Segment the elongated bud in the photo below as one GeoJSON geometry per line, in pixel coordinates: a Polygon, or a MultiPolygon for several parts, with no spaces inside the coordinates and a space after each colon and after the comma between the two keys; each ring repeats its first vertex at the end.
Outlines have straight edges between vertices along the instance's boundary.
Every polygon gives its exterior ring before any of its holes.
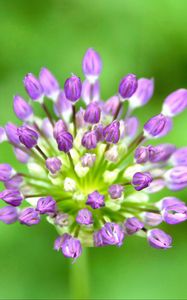
{"type": "Polygon", "coordinates": [[[89,80],[85,80],[83,83],[82,88],[82,95],[81,93],[82,98],[87,105],[91,102],[93,101],[97,101],[96,102],[100,100],[100,88],[99,81],[93,82],[95,83],[90,83],[90,81],[89,80]]]}
{"type": "Polygon", "coordinates": [[[85,110],[81,108],[80,108],[78,112],[76,114],[76,124],[77,128],[81,128],[85,126],[86,124],[84,120],[84,118],[85,110]]]}
{"type": "Polygon", "coordinates": [[[81,94],[82,86],[80,78],[75,75],[72,75],[71,77],[67,79],[64,85],[64,89],[65,95],[67,99],[73,102],[76,102],[79,98],[80,100],[81,94]]]}
{"type": "Polygon", "coordinates": [[[0,181],[4,182],[10,179],[15,173],[14,169],[8,164],[0,164],[0,181]]]}
{"type": "Polygon", "coordinates": [[[119,96],[116,95],[107,100],[104,104],[104,108],[103,108],[105,113],[110,115],[115,116],[116,113],[120,104],[120,101],[119,96]]]}
{"type": "Polygon", "coordinates": [[[115,144],[118,143],[120,136],[120,131],[119,126],[120,128],[120,123],[118,121],[114,121],[103,129],[105,130],[103,131],[106,142],[115,144]]]}
{"type": "Polygon", "coordinates": [[[81,159],[82,166],[85,167],[89,167],[89,168],[93,166],[95,162],[96,158],[96,154],[86,153],[81,159]]]}
{"type": "Polygon", "coordinates": [[[144,133],[145,137],[152,138],[158,138],[167,135],[172,128],[172,119],[163,115],[164,114],[160,114],[158,115],[157,115],[148,120],[144,126],[144,133]]]}
{"type": "Polygon", "coordinates": [[[117,161],[119,156],[118,149],[117,145],[113,145],[110,149],[106,151],[105,156],[108,161],[115,162],[117,161]]]}
{"type": "Polygon", "coordinates": [[[14,147],[14,153],[16,157],[17,160],[22,163],[25,164],[29,161],[30,157],[29,155],[20,149],[16,147],[14,147]]]}
{"type": "Polygon", "coordinates": [[[0,193],[0,199],[1,199],[6,202],[6,203],[11,205],[14,206],[19,206],[23,200],[23,197],[21,193],[19,192],[21,191],[15,190],[5,190],[1,192],[0,193]]]}
{"type": "Polygon", "coordinates": [[[136,76],[133,74],[129,74],[123,78],[122,79],[119,86],[119,94],[123,100],[130,98],[135,92],[137,88],[138,84],[136,76]]]}
{"type": "Polygon", "coordinates": [[[166,184],[165,185],[165,180],[161,179],[155,179],[150,183],[149,187],[147,187],[145,191],[147,192],[145,193],[151,193],[149,194],[155,193],[163,189],[164,188],[166,184]]]}
{"type": "Polygon", "coordinates": [[[151,247],[159,249],[166,249],[171,248],[172,240],[171,236],[167,234],[163,231],[159,229],[151,229],[153,230],[149,230],[147,234],[148,241],[151,247]]]}
{"type": "Polygon", "coordinates": [[[118,184],[113,184],[115,185],[111,185],[108,190],[109,193],[111,198],[113,199],[117,199],[121,197],[124,189],[124,187],[118,184]]]}
{"type": "Polygon", "coordinates": [[[42,122],[42,123],[41,127],[42,131],[46,137],[50,138],[53,137],[53,127],[51,123],[48,118],[44,118],[42,122]]]}
{"type": "Polygon", "coordinates": [[[6,124],[5,127],[6,134],[8,139],[11,143],[15,145],[19,145],[20,143],[20,142],[17,130],[18,128],[17,126],[10,122],[6,124]]]}
{"type": "Polygon", "coordinates": [[[6,188],[6,189],[11,190],[15,190],[19,189],[23,182],[23,179],[21,175],[17,174],[15,175],[8,180],[4,182],[4,184],[6,188]]]}
{"type": "Polygon", "coordinates": [[[23,121],[27,121],[33,116],[33,112],[32,108],[23,98],[18,95],[16,95],[15,97],[14,95],[13,108],[14,106],[14,111],[16,115],[19,119],[23,121]]]}
{"type": "Polygon", "coordinates": [[[63,240],[63,242],[61,246],[61,249],[64,256],[68,258],[73,258],[75,261],[82,253],[82,247],[80,241],[77,239],[68,234],[67,233],[63,240]]]}
{"type": "Polygon", "coordinates": [[[54,174],[58,173],[61,169],[62,165],[61,160],[55,157],[50,157],[52,158],[48,158],[46,161],[46,166],[49,171],[53,174],[54,174]]]}
{"type": "Polygon", "coordinates": [[[0,127],[0,143],[1,143],[7,140],[5,129],[2,127],[0,127]]]}
{"type": "Polygon", "coordinates": [[[36,146],[37,144],[38,139],[39,137],[36,131],[27,126],[22,126],[17,129],[17,130],[20,142],[27,148],[30,149],[36,146]]]}
{"type": "Polygon", "coordinates": [[[84,117],[85,122],[92,124],[100,123],[99,122],[101,114],[101,111],[99,106],[98,103],[94,102],[90,103],[87,107],[84,115],[84,117]]]}
{"type": "Polygon", "coordinates": [[[178,166],[187,166],[187,147],[182,147],[184,148],[180,148],[175,151],[172,155],[170,161],[173,164],[171,165],[178,166]]]}
{"type": "Polygon", "coordinates": [[[130,137],[128,138],[133,139],[137,133],[139,125],[139,122],[137,118],[133,116],[128,118],[127,118],[125,122],[124,123],[125,129],[124,136],[126,137],[130,137]]]}
{"type": "Polygon", "coordinates": [[[158,207],[161,210],[163,210],[171,206],[176,205],[180,205],[184,206],[186,204],[179,199],[175,197],[165,197],[155,204],[157,208],[158,207]]]}
{"type": "Polygon", "coordinates": [[[107,222],[101,229],[100,231],[102,239],[102,244],[103,246],[108,245],[113,245],[120,246],[124,243],[123,242],[125,236],[123,228],[118,224],[111,222],[107,222]]]}
{"type": "Polygon", "coordinates": [[[43,89],[39,81],[32,73],[28,73],[25,77],[23,82],[26,90],[30,98],[35,101],[38,100],[42,100],[43,96],[43,89]]]}
{"type": "Polygon", "coordinates": [[[11,206],[5,206],[7,207],[0,208],[0,221],[1,221],[6,224],[11,224],[16,222],[18,218],[18,212],[16,208],[11,206]]]}
{"type": "Polygon", "coordinates": [[[187,107],[187,89],[179,89],[167,96],[165,100],[164,100],[162,112],[165,115],[171,117],[173,117],[184,111],[187,107]]]}
{"type": "Polygon", "coordinates": [[[40,212],[40,214],[46,214],[55,213],[57,208],[56,205],[56,201],[50,196],[41,198],[38,200],[36,210],[40,212]]]}
{"type": "Polygon", "coordinates": [[[149,186],[153,179],[152,178],[151,174],[147,172],[141,173],[142,172],[138,172],[133,175],[132,183],[134,187],[137,191],[139,191],[149,186]]]}
{"type": "Polygon", "coordinates": [[[55,138],[57,138],[59,134],[60,135],[63,131],[67,131],[67,126],[63,120],[60,120],[56,122],[54,127],[54,131],[53,133],[55,138]]]}
{"type": "Polygon", "coordinates": [[[170,189],[174,191],[180,190],[186,187],[187,187],[187,166],[177,166],[167,171],[164,175],[165,180],[166,182],[166,186],[170,189]]]}
{"type": "Polygon", "coordinates": [[[156,213],[148,212],[144,212],[142,215],[144,224],[150,226],[155,226],[159,225],[162,221],[162,216],[160,214],[156,213]]]}
{"type": "Polygon", "coordinates": [[[162,216],[164,221],[169,224],[177,224],[186,221],[187,217],[187,207],[183,204],[176,204],[169,206],[163,209],[162,212],[162,216]]]}
{"type": "Polygon", "coordinates": [[[82,225],[89,225],[93,223],[93,219],[92,214],[89,210],[85,208],[86,209],[83,209],[79,210],[79,211],[76,217],[76,222],[82,225]]]}
{"type": "Polygon", "coordinates": [[[81,140],[82,146],[83,146],[87,149],[90,149],[88,150],[96,148],[97,144],[97,137],[95,131],[89,131],[87,132],[83,135],[82,142],[81,140]]]}
{"type": "Polygon", "coordinates": [[[129,104],[131,109],[132,109],[143,106],[150,100],[153,94],[154,90],[154,81],[153,79],[141,78],[138,81],[138,86],[135,92],[129,100],[129,104]]]}
{"type": "Polygon", "coordinates": [[[147,147],[142,146],[138,147],[135,151],[135,157],[136,163],[140,164],[145,163],[149,161],[149,148],[147,147]]]}
{"type": "Polygon", "coordinates": [[[20,212],[19,219],[20,223],[25,225],[30,226],[38,224],[40,221],[40,216],[38,211],[37,211],[33,208],[29,207],[29,208],[24,209],[20,212]]]}
{"type": "Polygon", "coordinates": [[[39,80],[44,92],[45,96],[53,98],[53,100],[55,100],[59,91],[59,85],[57,80],[51,72],[46,68],[42,68],[39,75],[39,80]]]}
{"type": "Polygon", "coordinates": [[[102,63],[101,59],[99,55],[94,49],[90,48],[86,51],[86,52],[83,59],[82,66],[83,72],[88,79],[92,82],[94,82],[99,76],[101,72],[102,68],[102,63]]]}
{"type": "Polygon", "coordinates": [[[151,146],[148,147],[149,154],[149,158],[150,162],[154,163],[167,161],[174,152],[175,152],[176,148],[174,145],[170,144],[162,144],[155,147],[151,146]]]}
{"type": "Polygon", "coordinates": [[[105,206],[104,198],[106,198],[97,191],[95,191],[90,194],[88,196],[86,204],[91,206],[93,209],[97,209],[102,207],[105,206]]]}
{"type": "Polygon", "coordinates": [[[58,132],[58,133],[55,138],[57,142],[58,146],[58,148],[59,150],[64,152],[67,153],[72,149],[73,145],[73,136],[68,132],[64,130],[65,131],[62,131],[58,132]]]}
{"type": "Polygon", "coordinates": [[[104,133],[104,128],[102,124],[100,124],[94,127],[94,131],[96,135],[97,139],[97,142],[101,142],[105,140],[104,133]]]}
{"type": "Polygon", "coordinates": [[[140,220],[135,217],[130,217],[132,218],[128,218],[124,224],[127,234],[131,235],[141,230],[144,226],[144,225],[140,220]]]}
{"type": "Polygon", "coordinates": [[[67,122],[69,122],[72,114],[72,103],[66,98],[65,93],[64,91],[60,91],[60,92],[56,101],[54,105],[54,110],[57,116],[59,117],[63,117],[63,119],[67,122]]]}

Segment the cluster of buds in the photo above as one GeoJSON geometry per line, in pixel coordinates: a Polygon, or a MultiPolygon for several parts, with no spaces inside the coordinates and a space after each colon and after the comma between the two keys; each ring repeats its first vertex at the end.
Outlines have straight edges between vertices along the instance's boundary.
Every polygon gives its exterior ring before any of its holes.
{"type": "Polygon", "coordinates": [[[29,102],[17,94],[13,100],[13,107],[16,115],[22,122],[21,127],[9,122],[0,129],[0,142],[6,142],[10,144],[18,161],[27,166],[28,172],[18,172],[7,163],[0,164],[0,180],[6,188],[0,192],[2,203],[0,210],[0,221],[9,224],[16,222],[24,225],[31,226],[38,224],[43,216],[56,228],[59,235],[54,244],[54,249],[62,252],[64,256],[74,260],[82,254],[82,247],[102,247],[110,245],[121,246],[127,236],[138,234],[146,237],[151,247],[165,249],[172,247],[172,238],[157,226],[163,222],[170,224],[176,224],[187,220],[187,208],[184,202],[177,198],[169,196],[162,199],[158,196],[157,202],[149,201],[149,195],[165,188],[176,191],[187,187],[187,148],[178,149],[172,144],[151,145],[149,140],[165,136],[172,128],[173,118],[184,110],[187,106],[187,89],[179,89],[166,97],[161,112],[147,121],[141,129],[137,118],[131,115],[134,109],[143,106],[151,99],[154,89],[154,80],[145,78],[138,79],[134,74],[125,75],[120,82],[116,94],[106,101],[101,101],[99,79],[102,69],[102,63],[99,55],[94,49],[88,49],[83,58],[82,66],[85,77],[83,83],[78,76],[72,75],[66,80],[63,89],[49,70],[45,68],[41,70],[38,79],[31,72],[24,77],[24,86],[29,97],[29,102]],[[34,115],[31,102],[38,102],[45,113],[44,119],[34,115]],[[46,103],[46,97],[53,102],[54,112],[50,111],[46,103]],[[124,102],[128,108],[125,113],[124,109],[124,102]]]}

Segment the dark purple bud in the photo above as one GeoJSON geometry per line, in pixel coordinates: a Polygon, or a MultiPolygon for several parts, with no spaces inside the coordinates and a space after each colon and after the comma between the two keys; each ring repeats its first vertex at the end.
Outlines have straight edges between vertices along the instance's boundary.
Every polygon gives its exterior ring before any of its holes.
{"type": "Polygon", "coordinates": [[[94,165],[96,158],[96,154],[86,153],[81,159],[82,166],[85,167],[92,167],[94,165]]]}
{"type": "Polygon", "coordinates": [[[49,171],[53,174],[54,174],[58,173],[61,169],[62,165],[61,160],[55,157],[50,157],[52,158],[48,158],[46,161],[46,166],[49,171]]]}
{"type": "Polygon", "coordinates": [[[5,127],[6,134],[8,139],[12,144],[19,145],[20,143],[19,137],[17,131],[18,127],[17,129],[17,126],[12,123],[10,123],[10,122],[6,124],[5,127]]]}
{"type": "Polygon", "coordinates": [[[159,249],[166,249],[171,248],[172,240],[171,236],[167,234],[163,231],[159,229],[151,229],[153,230],[149,230],[147,234],[148,241],[151,247],[159,249]]]}
{"type": "Polygon", "coordinates": [[[59,86],[58,82],[51,72],[46,68],[42,68],[39,75],[39,80],[42,87],[45,95],[48,97],[53,97],[53,95],[56,99],[56,96],[59,90],[59,86]]]}
{"type": "Polygon", "coordinates": [[[4,222],[6,224],[11,224],[16,222],[18,218],[18,212],[16,208],[11,206],[5,206],[7,207],[0,208],[0,221],[4,222]]]}
{"type": "Polygon", "coordinates": [[[7,203],[8,204],[9,204],[13,206],[19,206],[23,200],[23,197],[19,190],[5,190],[1,192],[0,193],[0,199],[1,199],[7,203]]]}
{"type": "Polygon", "coordinates": [[[176,149],[176,147],[174,145],[170,144],[160,144],[162,145],[154,146],[156,147],[150,146],[148,148],[149,154],[149,158],[150,162],[154,163],[167,161],[174,152],[176,149]]]}
{"type": "Polygon", "coordinates": [[[114,184],[110,186],[108,190],[109,193],[111,198],[113,199],[117,199],[121,197],[124,190],[124,187],[118,184],[114,184]]]}
{"type": "Polygon", "coordinates": [[[43,94],[43,89],[39,81],[32,73],[28,73],[25,77],[23,82],[26,90],[29,96],[32,100],[40,100],[42,98],[43,94]]]}
{"type": "Polygon", "coordinates": [[[148,187],[152,181],[153,180],[151,174],[147,172],[141,173],[142,172],[138,172],[133,175],[132,183],[134,187],[137,191],[141,191],[143,189],[148,187]]]}
{"type": "Polygon", "coordinates": [[[84,134],[81,142],[82,144],[82,146],[86,147],[84,148],[91,150],[89,149],[93,149],[96,148],[97,144],[97,137],[95,131],[89,131],[85,133],[84,134]]]}
{"type": "Polygon", "coordinates": [[[187,107],[187,90],[185,89],[179,89],[167,96],[165,100],[164,100],[162,113],[167,116],[171,117],[175,116],[184,111],[187,107]]]}
{"type": "Polygon", "coordinates": [[[87,105],[91,102],[94,101],[99,101],[100,99],[100,88],[99,81],[93,82],[95,83],[90,83],[90,81],[89,80],[85,80],[82,85],[82,92],[81,96],[84,101],[87,105]]]}
{"type": "Polygon", "coordinates": [[[15,175],[8,180],[4,182],[4,184],[6,188],[6,189],[10,190],[14,189],[12,190],[17,190],[21,185],[23,183],[23,179],[21,175],[17,174],[15,175]]]}
{"type": "Polygon", "coordinates": [[[67,153],[72,149],[73,145],[73,136],[68,132],[64,130],[65,131],[58,132],[58,133],[55,138],[56,138],[57,144],[58,144],[58,148],[59,150],[64,152],[67,153]]]}
{"type": "Polygon", "coordinates": [[[49,138],[53,137],[53,127],[51,123],[48,118],[44,118],[42,122],[41,129],[44,135],[49,138]]]}
{"type": "Polygon", "coordinates": [[[143,220],[145,225],[152,226],[156,226],[160,224],[161,222],[162,224],[162,216],[158,213],[145,212],[144,214],[143,212],[143,220]]]}
{"type": "Polygon", "coordinates": [[[149,161],[149,148],[147,147],[142,146],[138,147],[135,151],[135,157],[136,163],[140,164],[145,163],[149,161]]]}
{"type": "Polygon", "coordinates": [[[64,88],[65,95],[67,99],[73,102],[76,102],[79,98],[80,100],[81,94],[82,86],[80,78],[74,75],[71,76],[71,77],[67,79],[65,83],[64,88]]]}
{"type": "Polygon", "coordinates": [[[118,224],[110,222],[106,223],[105,224],[101,229],[100,232],[101,232],[102,240],[102,244],[105,245],[112,245],[121,246],[123,242],[125,236],[124,231],[124,229],[118,224]]]}
{"type": "Polygon", "coordinates": [[[104,107],[103,109],[105,113],[110,115],[115,116],[116,113],[120,104],[120,101],[119,96],[116,95],[114,96],[109,99],[104,103],[104,107]]]}
{"type": "Polygon", "coordinates": [[[66,235],[62,244],[61,249],[64,256],[68,258],[74,258],[74,260],[78,258],[82,253],[82,248],[81,244],[79,240],[69,235],[66,235]]]}
{"type": "Polygon", "coordinates": [[[55,123],[53,135],[54,135],[55,139],[64,131],[67,131],[67,126],[64,121],[60,119],[60,120],[55,123]]]}
{"type": "Polygon", "coordinates": [[[99,106],[97,102],[92,102],[87,106],[84,116],[84,121],[91,124],[95,124],[99,122],[101,114],[101,111],[99,106]]]}
{"type": "Polygon", "coordinates": [[[100,124],[96,126],[95,125],[94,130],[97,138],[97,142],[99,142],[104,141],[105,137],[104,136],[104,128],[102,124],[100,124]]]}
{"type": "Polygon", "coordinates": [[[90,193],[88,196],[86,204],[91,206],[93,209],[97,209],[102,207],[106,205],[105,204],[104,199],[105,199],[104,195],[102,195],[97,191],[93,191],[95,192],[90,193]]]}
{"type": "Polygon", "coordinates": [[[85,208],[86,209],[83,209],[79,210],[79,211],[76,217],[76,222],[82,225],[89,225],[93,223],[93,219],[92,214],[89,210],[85,208]]]}
{"type": "Polygon", "coordinates": [[[137,118],[133,116],[128,118],[127,118],[125,122],[124,121],[125,129],[125,137],[134,138],[137,133],[139,126],[139,122],[137,118]]]}
{"type": "Polygon", "coordinates": [[[135,92],[137,88],[138,84],[138,82],[136,76],[133,74],[128,74],[127,76],[123,77],[120,83],[119,88],[119,92],[120,96],[124,99],[127,99],[131,97],[135,92]]]}
{"type": "Polygon", "coordinates": [[[22,126],[17,129],[17,130],[20,142],[27,148],[30,149],[36,146],[37,144],[38,139],[39,137],[36,131],[27,126],[22,126]]]}
{"type": "Polygon", "coordinates": [[[144,225],[140,220],[135,217],[130,217],[132,218],[128,218],[125,223],[124,225],[127,233],[129,235],[131,235],[141,230],[144,226],[144,225]]]}
{"type": "Polygon", "coordinates": [[[164,221],[169,224],[177,224],[186,221],[187,217],[187,207],[183,204],[176,204],[169,206],[163,209],[162,212],[162,216],[164,221]]]}
{"type": "Polygon", "coordinates": [[[14,153],[16,157],[16,159],[20,162],[25,164],[26,163],[29,161],[30,157],[27,153],[16,147],[14,147],[14,153]]]}
{"type": "Polygon", "coordinates": [[[55,213],[57,208],[56,206],[56,202],[51,196],[47,196],[47,197],[40,198],[37,203],[37,205],[36,210],[40,212],[40,214],[46,214],[55,213]]]}
{"type": "Polygon", "coordinates": [[[131,108],[132,109],[145,105],[151,98],[153,94],[154,90],[154,81],[153,79],[141,78],[138,81],[138,86],[134,94],[133,95],[129,100],[129,104],[131,108]]]}
{"type": "Polygon", "coordinates": [[[70,118],[72,114],[72,103],[66,98],[65,93],[63,90],[61,90],[56,101],[54,105],[54,110],[57,116],[59,117],[63,117],[64,120],[68,122],[69,122],[70,118]]]}
{"type": "Polygon", "coordinates": [[[14,111],[16,115],[19,119],[23,121],[27,121],[32,117],[33,113],[32,107],[21,97],[19,95],[15,95],[17,96],[14,96],[13,105],[14,111]]]}
{"type": "Polygon", "coordinates": [[[33,208],[30,207],[28,208],[23,209],[20,213],[19,218],[20,223],[25,225],[30,226],[38,224],[40,221],[40,216],[38,211],[37,211],[33,208]]]}
{"type": "Polygon", "coordinates": [[[106,142],[115,144],[118,143],[120,136],[120,123],[117,121],[113,121],[112,123],[105,127],[103,132],[106,142]]]}
{"type": "Polygon", "coordinates": [[[57,213],[57,215],[56,215],[54,220],[54,224],[58,226],[63,227],[67,226],[69,221],[69,215],[65,213],[57,213]]]}
{"type": "Polygon", "coordinates": [[[172,119],[163,115],[164,114],[160,114],[153,117],[146,122],[144,126],[144,133],[145,137],[152,138],[158,138],[167,135],[172,128],[172,119]]]}
{"type": "Polygon", "coordinates": [[[175,197],[166,197],[160,200],[160,201],[156,203],[156,206],[161,210],[167,209],[169,207],[175,205],[179,205],[183,206],[186,204],[179,199],[175,197]]]}
{"type": "Polygon", "coordinates": [[[178,149],[172,154],[171,159],[171,163],[175,166],[187,166],[187,147],[182,147],[184,148],[180,148],[178,149]]]}
{"type": "Polygon", "coordinates": [[[180,190],[186,187],[187,187],[187,166],[178,166],[166,171],[166,172],[164,176],[166,182],[166,186],[170,189],[174,191],[180,190]]]}
{"type": "Polygon", "coordinates": [[[0,143],[1,143],[5,141],[6,141],[7,137],[6,139],[6,133],[4,128],[2,127],[0,127],[0,143]]]}
{"type": "Polygon", "coordinates": [[[82,65],[83,73],[91,80],[92,78],[92,81],[96,80],[99,76],[101,72],[102,68],[102,62],[100,56],[94,49],[90,48],[86,51],[86,52],[83,59],[82,65]]]}
{"type": "Polygon", "coordinates": [[[0,164],[0,181],[4,182],[10,179],[15,173],[14,169],[8,164],[0,164]]]}

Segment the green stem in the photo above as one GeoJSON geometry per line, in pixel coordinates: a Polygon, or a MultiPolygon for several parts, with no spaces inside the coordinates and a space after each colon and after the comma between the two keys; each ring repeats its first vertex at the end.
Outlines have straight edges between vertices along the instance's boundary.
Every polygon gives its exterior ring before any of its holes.
{"type": "Polygon", "coordinates": [[[75,263],[70,265],[70,299],[90,299],[89,290],[89,279],[88,260],[88,248],[84,248],[83,251],[82,255],[79,257],[75,263]]]}

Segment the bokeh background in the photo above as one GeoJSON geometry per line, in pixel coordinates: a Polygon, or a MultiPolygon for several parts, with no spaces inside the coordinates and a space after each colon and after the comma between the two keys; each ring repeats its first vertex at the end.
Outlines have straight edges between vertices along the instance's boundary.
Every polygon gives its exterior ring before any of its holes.
{"type": "MultiPolygon", "coordinates": [[[[161,104],[166,95],[178,88],[187,86],[187,0],[182,0],[40,0],[0,0],[0,126],[11,120],[17,122],[12,110],[12,98],[15,93],[25,94],[22,82],[24,76],[28,71],[37,74],[42,66],[48,67],[58,78],[62,85],[71,71],[82,76],[81,61],[84,53],[88,47],[93,47],[102,54],[104,69],[101,77],[102,87],[102,98],[106,99],[115,93],[121,77],[130,72],[135,73],[139,77],[154,77],[156,88],[155,95],[150,103],[142,109],[135,111],[144,123],[147,118],[160,111],[161,104]]],[[[126,239],[124,246],[120,248],[90,249],[88,262],[90,270],[90,298],[95,299],[187,299],[186,279],[187,275],[187,224],[181,224],[176,226],[165,226],[165,230],[173,236],[174,242],[173,248],[167,251],[159,251],[148,247],[146,240],[136,237],[126,239]]],[[[79,272],[79,279],[77,283],[81,290],[88,275],[80,271],[59,253],[53,251],[53,242],[56,237],[56,233],[53,227],[44,221],[39,226],[28,228],[17,224],[9,226],[0,223],[0,299],[68,299],[72,296],[71,285],[74,277],[69,276],[74,267],[74,272],[79,272]]],[[[187,145],[187,111],[174,119],[174,129],[163,141],[175,143],[179,146],[187,145]]],[[[18,167],[9,145],[3,144],[0,148],[0,162],[6,162],[18,167]]],[[[186,200],[186,190],[179,193],[181,199],[186,200]]],[[[165,191],[157,195],[158,199],[169,192],[165,191]]]]}

